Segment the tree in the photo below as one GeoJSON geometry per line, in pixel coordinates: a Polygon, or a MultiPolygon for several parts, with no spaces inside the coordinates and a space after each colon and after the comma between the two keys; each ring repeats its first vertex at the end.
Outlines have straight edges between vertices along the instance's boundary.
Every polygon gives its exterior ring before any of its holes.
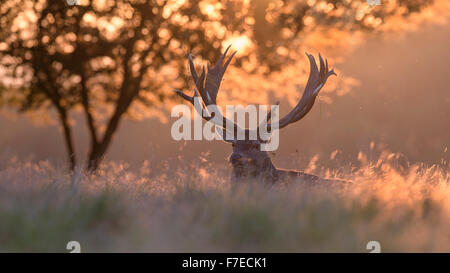
{"type": "MultiPolygon", "coordinates": [[[[276,1],[272,0],[198,1],[148,0],[80,1],[80,5],[68,5],[67,1],[31,0],[4,0],[0,5],[0,66],[6,75],[0,82],[11,94],[0,97],[0,102],[16,107],[21,111],[46,110],[54,111],[62,129],[71,169],[76,165],[74,142],[70,114],[74,109],[82,109],[89,132],[90,146],[88,157],[88,169],[95,170],[110,145],[123,117],[132,114],[132,103],[140,103],[150,108],[166,99],[174,98],[162,88],[164,71],[170,70],[172,75],[182,75],[174,80],[172,87],[187,86],[186,53],[191,52],[210,60],[217,58],[225,41],[233,37],[245,36],[254,42],[256,50],[240,56],[240,62],[254,55],[272,71],[279,69],[290,60],[288,55],[280,53],[279,47],[295,50],[294,43],[306,29],[305,20],[311,17],[315,26],[330,25],[341,28],[370,29],[376,27],[364,20],[365,16],[371,16],[377,20],[392,15],[392,11],[366,9],[361,13],[361,5],[366,5],[364,1],[327,0],[316,3],[292,0],[276,1]]],[[[398,5],[406,7],[407,13],[418,11],[427,2],[398,0],[398,5]]]]}
{"type": "MultiPolygon", "coordinates": [[[[158,88],[153,86],[152,78],[148,75],[158,70],[171,60],[176,59],[183,55],[182,44],[192,48],[196,48],[205,55],[217,54],[212,44],[221,41],[216,36],[206,37],[206,28],[192,25],[196,22],[206,21],[205,15],[200,12],[198,5],[192,5],[178,9],[176,13],[169,10],[177,8],[166,1],[113,1],[102,7],[93,4],[78,6],[69,6],[63,1],[42,1],[35,3],[28,1],[10,1],[2,6],[2,40],[8,44],[2,53],[15,59],[8,64],[13,67],[16,77],[22,77],[26,70],[33,74],[29,82],[24,82],[29,88],[24,90],[24,99],[19,106],[21,110],[37,109],[42,107],[55,109],[63,131],[71,168],[76,164],[72,131],[69,119],[69,112],[78,106],[82,108],[90,134],[89,169],[95,169],[109,146],[122,118],[126,114],[135,99],[149,105],[156,102],[143,94],[143,90],[150,90],[158,100],[164,100],[164,93],[158,93],[158,88]],[[101,124],[96,118],[95,107],[97,103],[112,106],[113,110],[106,122],[103,135],[100,135],[101,124]],[[17,7],[20,4],[31,9],[25,12],[17,7]],[[27,24],[16,20],[29,20],[27,24]],[[176,15],[178,20],[172,19],[176,15]]],[[[183,66],[181,62],[175,65],[183,66]]]]}

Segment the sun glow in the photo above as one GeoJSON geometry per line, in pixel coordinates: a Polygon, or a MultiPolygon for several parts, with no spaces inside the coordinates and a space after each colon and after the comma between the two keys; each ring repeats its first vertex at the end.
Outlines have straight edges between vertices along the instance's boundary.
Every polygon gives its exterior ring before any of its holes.
{"type": "Polygon", "coordinates": [[[246,36],[245,35],[239,36],[232,37],[225,41],[223,45],[225,49],[229,45],[231,44],[232,49],[237,50],[238,50],[241,52],[245,52],[250,49],[250,48],[252,44],[251,40],[246,36]]]}

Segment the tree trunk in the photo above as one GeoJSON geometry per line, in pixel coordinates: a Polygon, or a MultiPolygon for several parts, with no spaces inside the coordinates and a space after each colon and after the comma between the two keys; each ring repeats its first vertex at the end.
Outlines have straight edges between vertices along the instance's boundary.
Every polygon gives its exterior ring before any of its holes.
{"type": "MultiPolygon", "coordinates": [[[[100,163],[106,152],[111,143],[113,137],[118,128],[121,119],[124,113],[126,113],[131,104],[139,91],[139,85],[142,79],[145,69],[141,71],[138,77],[132,81],[128,77],[128,66],[125,66],[125,79],[122,85],[121,90],[121,95],[118,100],[115,111],[113,115],[109,121],[104,135],[101,141],[92,141],[92,145],[90,153],[89,153],[88,170],[94,171],[98,168],[100,163]]],[[[91,137],[94,138],[95,134],[91,137]]],[[[126,64],[129,62],[125,62],[126,64]]]]}
{"type": "Polygon", "coordinates": [[[113,136],[117,130],[122,116],[125,111],[128,107],[128,106],[125,107],[121,106],[122,109],[118,109],[113,116],[109,122],[105,133],[101,142],[93,144],[90,153],[89,152],[88,170],[94,171],[98,168],[101,161],[111,143],[113,136]]]}
{"type": "Polygon", "coordinates": [[[76,160],[74,148],[73,139],[72,133],[67,116],[65,112],[60,112],[60,121],[63,127],[65,145],[67,150],[69,162],[69,166],[70,170],[74,170],[74,169],[76,165],[76,160]]]}

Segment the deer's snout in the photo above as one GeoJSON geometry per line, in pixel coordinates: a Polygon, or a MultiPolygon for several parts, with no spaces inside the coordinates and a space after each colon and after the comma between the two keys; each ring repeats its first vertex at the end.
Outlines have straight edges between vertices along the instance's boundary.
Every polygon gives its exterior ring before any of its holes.
{"type": "Polygon", "coordinates": [[[234,164],[238,162],[242,157],[242,156],[236,153],[233,153],[230,157],[229,159],[230,163],[234,164]]]}

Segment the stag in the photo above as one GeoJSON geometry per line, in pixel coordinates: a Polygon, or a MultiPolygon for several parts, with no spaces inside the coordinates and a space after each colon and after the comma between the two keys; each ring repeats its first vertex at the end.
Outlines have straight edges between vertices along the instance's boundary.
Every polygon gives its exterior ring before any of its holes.
{"type": "MultiPolygon", "coordinates": [[[[214,115],[203,115],[202,113],[207,112],[207,107],[217,105],[216,100],[223,76],[236,51],[226,58],[230,45],[220,57],[216,65],[211,68],[208,64],[206,73],[204,65],[200,77],[196,72],[191,54],[188,56],[190,71],[196,87],[194,90],[194,96],[190,96],[179,90],[174,91],[185,100],[191,103],[199,114],[207,121],[222,120],[222,123],[214,123],[220,128],[223,133],[223,140],[232,144],[233,151],[229,158],[232,168],[232,181],[237,182],[250,179],[256,179],[271,183],[289,180],[288,178],[293,178],[303,182],[315,184],[319,182],[345,182],[338,180],[332,180],[322,179],[317,176],[300,171],[288,170],[276,168],[272,162],[268,152],[261,149],[261,145],[268,142],[258,135],[257,139],[251,139],[247,137],[250,135],[249,129],[243,129],[219,113],[213,113],[221,115],[214,120],[214,115]],[[233,133],[241,130],[245,131],[245,140],[238,139],[234,133],[231,138],[226,134],[229,124],[234,128],[233,133]],[[202,102],[199,108],[194,102],[194,98],[200,96],[202,102]]],[[[285,116],[276,123],[268,123],[271,119],[271,113],[267,113],[267,118],[263,125],[267,127],[268,132],[277,129],[281,129],[292,123],[296,122],[303,118],[312,108],[319,92],[331,75],[337,76],[333,69],[329,70],[327,60],[323,60],[319,53],[320,71],[313,56],[306,53],[310,63],[310,74],[303,94],[297,105],[285,116]]]]}

